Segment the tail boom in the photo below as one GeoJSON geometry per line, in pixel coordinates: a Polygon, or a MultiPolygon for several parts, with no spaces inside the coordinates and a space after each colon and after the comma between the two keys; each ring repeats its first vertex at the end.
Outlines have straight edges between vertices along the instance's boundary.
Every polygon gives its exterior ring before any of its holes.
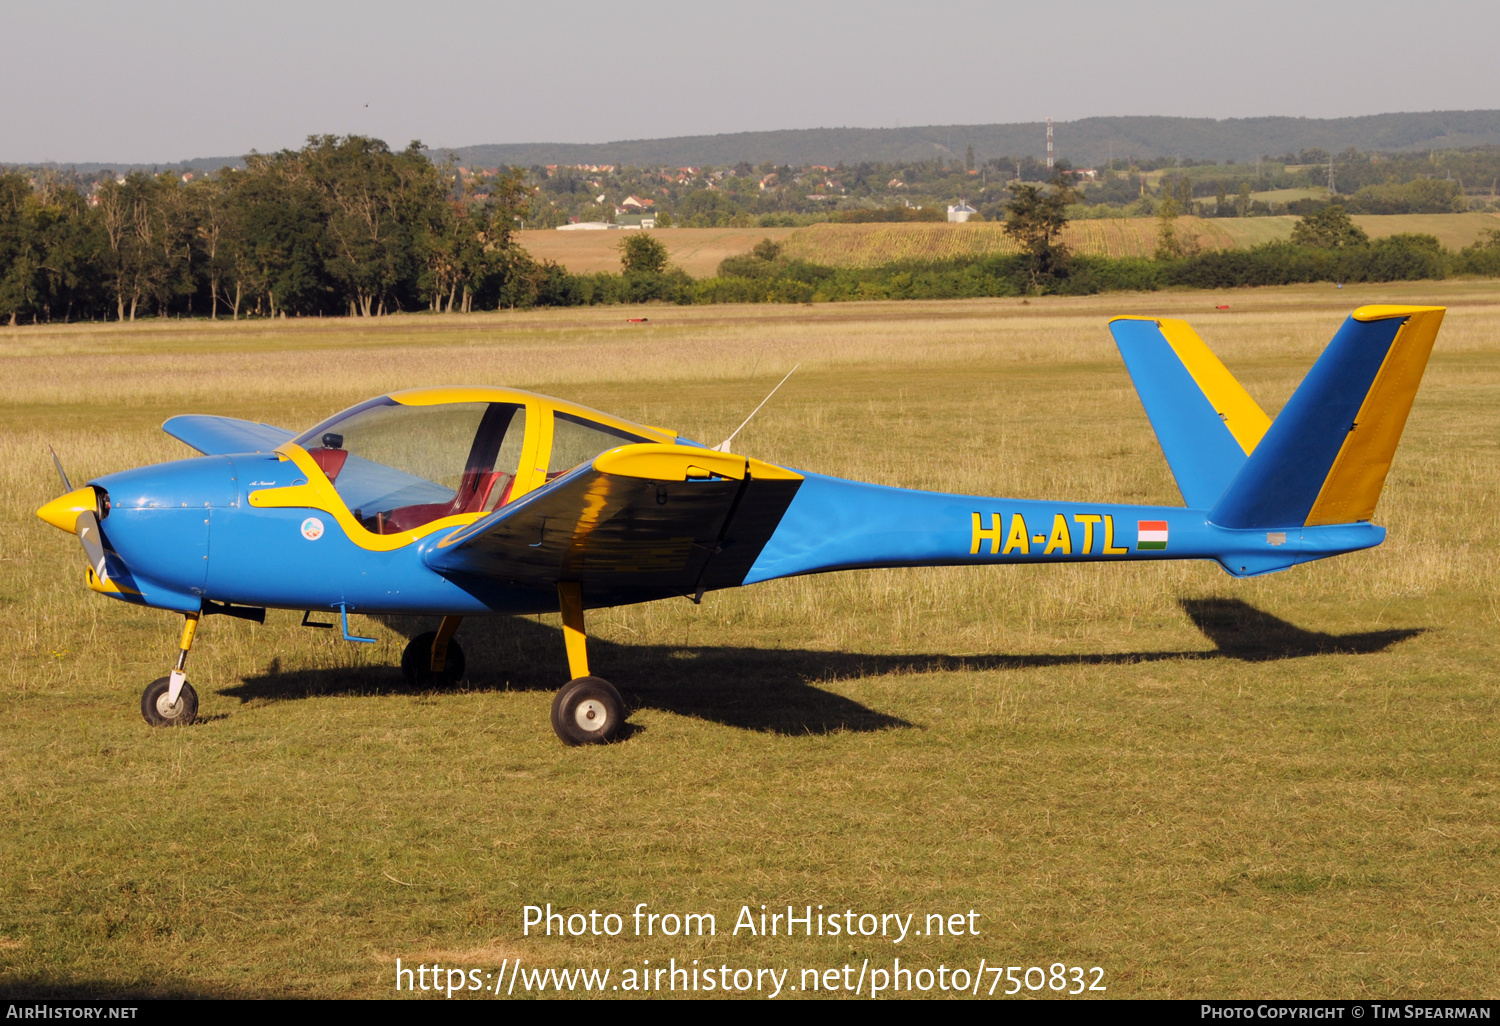
{"type": "Polygon", "coordinates": [[[1209,521],[1207,510],[1173,507],[988,498],[892,488],[806,473],[804,483],[743,583],[747,584],[784,577],[840,570],[895,567],[1180,559],[1212,559],[1234,576],[1252,576],[1380,544],[1385,529],[1365,523],[1279,530],[1225,528],[1209,521]]]}

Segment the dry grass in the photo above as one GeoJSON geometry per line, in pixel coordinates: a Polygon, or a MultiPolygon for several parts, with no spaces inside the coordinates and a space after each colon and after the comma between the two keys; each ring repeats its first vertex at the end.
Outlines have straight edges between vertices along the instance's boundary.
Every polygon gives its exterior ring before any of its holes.
{"type": "Polygon", "coordinates": [[[878,960],[1104,965],[1111,996],[1493,996],[1497,936],[1496,553],[1500,291],[1491,282],[1291,289],[1209,294],[803,307],[650,309],[646,326],[621,309],[317,324],[80,326],[0,333],[8,395],[0,414],[0,867],[0,992],[16,993],[391,995],[393,961],[443,957],[486,972],[519,953],[537,965],[619,967],[672,958],[796,968],[878,960]],[[625,691],[636,734],[609,749],[563,750],[545,722],[565,662],[552,617],[464,623],[470,678],[454,693],[409,693],[393,666],[414,622],[359,623],[381,643],[351,647],[273,611],[266,626],[209,620],[189,663],[205,719],[190,730],[148,731],[135,711],[141,687],[166,669],[176,637],[172,616],[122,606],[85,591],[76,543],[31,515],[57,489],[43,443],[54,443],[77,478],[186,453],[156,428],[172,412],[215,411],[296,427],[382,389],[462,380],[535,388],[717,442],[795,360],[804,366],[742,436],[747,451],[774,461],[887,483],[995,494],[1175,502],[1169,475],[1103,325],[1114,312],[1188,316],[1269,411],[1278,409],[1348,308],[1375,301],[1448,303],[1451,310],[1376,518],[1391,530],[1385,547],[1247,582],[1198,564],[883,571],[808,578],[592,615],[595,669],[625,691]],[[880,911],[981,911],[981,938],[912,940],[901,949],[820,939],[553,940],[520,937],[520,905],[545,901],[574,910],[708,910],[729,924],[742,904],[808,903],[880,911]]]}

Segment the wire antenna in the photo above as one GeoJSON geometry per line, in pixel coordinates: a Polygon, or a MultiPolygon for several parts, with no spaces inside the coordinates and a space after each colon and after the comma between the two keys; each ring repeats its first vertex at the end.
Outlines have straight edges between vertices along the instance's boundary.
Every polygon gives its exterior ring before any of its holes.
{"type": "Polygon", "coordinates": [[[769,400],[800,366],[799,362],[788,373],[770,392],[730,436],[718,445],[714,447],[714,451],[728,452],[730,445],[734,439],[769,400]]]}

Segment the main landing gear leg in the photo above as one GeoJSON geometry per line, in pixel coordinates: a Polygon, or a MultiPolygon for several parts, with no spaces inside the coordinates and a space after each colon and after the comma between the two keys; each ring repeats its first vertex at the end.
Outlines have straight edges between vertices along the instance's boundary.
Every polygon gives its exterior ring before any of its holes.
{"type": "Polygon", "coordinates": [[[445,616],[436,632],[426,632],[417,636],[410,641],[403,653],[401,663],[403,674],[411,687],[433,686],[450,686],[462,679],[465,668],[465,657],[462,649],[453,636],[462,620],[462,616],[445,616]]]}
{"type": "Polygon", "coordinates": [[[156,679],[144,691],[141,705],[143,717],[152,726],[178,726],[191,724],[195,720],[199,702],[195,690],[186,681],[185,662],[193,641],[200,616],[199,612],[186,613],[176,666],[169,676],[156,679]]]}
{"type": "Polygon", "coordinates": [[[581,585],[575,582],[561,582],[558,586],[564,638],[572,680],[557,693],[552,704],[551,719],[555,731],[564,744],[573,745],[608,743],[616,737],[624,720],[623,699],[609,682],[589,675],[581,585]]]}

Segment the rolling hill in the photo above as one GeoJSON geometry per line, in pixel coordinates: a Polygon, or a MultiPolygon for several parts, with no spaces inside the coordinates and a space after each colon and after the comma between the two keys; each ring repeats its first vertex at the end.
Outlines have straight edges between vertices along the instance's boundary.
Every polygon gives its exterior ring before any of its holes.
{"type": "MultiPolygon", "coordinates": [[[[1008,124],[931,126],[902,128],[824,128],[590,143],[515,143],[432,149],[432,154],[454,153],[462,164],[475,166],[615,163],[629,165],[725,165],[740,162],[803,165],[963,158],[969,145],[979,157],[1041,155],[1045,149],[1045,125],[1040,122],[1008,124]]],[[[1333,119],[1274,117],[1222,119],[1166,117],[1099,117],[1055,124],[1057,154],[1079,166],[1101,164],[1109,157],[1179,155],[1216,162],[1253,160],[1262,155],[1279,155],[1315,147],[1336,153],[1350,147],[1370,151],[1403,151],[1500,145],[1500,110],[1392,113],[1333,119]]]]}

